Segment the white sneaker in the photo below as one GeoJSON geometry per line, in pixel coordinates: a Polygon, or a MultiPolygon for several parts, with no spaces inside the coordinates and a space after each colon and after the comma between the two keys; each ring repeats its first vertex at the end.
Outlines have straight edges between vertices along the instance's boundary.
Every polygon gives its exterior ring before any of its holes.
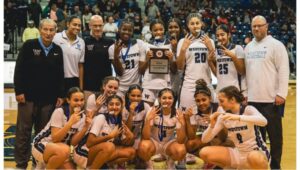
{"type": "Polygon", "coordinates": [[[196,159],[194,155],[189,153],[187,153],[185,158],[186,160],[186,164],[190,164],[188,165],[192,164],[195,164],[196,163],[196,159]]]}

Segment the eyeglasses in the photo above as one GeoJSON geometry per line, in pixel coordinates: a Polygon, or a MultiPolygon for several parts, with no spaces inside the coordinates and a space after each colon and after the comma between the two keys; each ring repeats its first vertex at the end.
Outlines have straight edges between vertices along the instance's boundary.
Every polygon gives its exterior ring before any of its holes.
{"type": "Polygon", "coordinates": [[[268,24],[266,23],[264,24],[256,25],[252,25],[252,28],[260,28],[268,24]]]}

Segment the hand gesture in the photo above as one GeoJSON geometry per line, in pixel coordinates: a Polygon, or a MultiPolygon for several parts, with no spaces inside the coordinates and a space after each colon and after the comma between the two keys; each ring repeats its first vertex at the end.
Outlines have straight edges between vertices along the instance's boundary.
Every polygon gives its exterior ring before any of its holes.
{"type": "Polygon", "coordinates": [[[205,34],[200,37],[200,38],[208,49],[209,51],[213,51],[214,49],[210,39],[208,36],[208,35],[205,34]]]}
{"type": "Polygon", "coordinates": [[[68,122],[70,122],[71,125],[73,125],[78,122],[81,118],[81,114],[83,113],[80,112],[74,112],[71,116],[68,122]]]}
{"type": "Polygon", "coordinates": [[[220,45],[222,53],[225,55],[231,57],[232,59],[235,55],[232,51],[226,48],[225,46],[221,45],[220,45]]]}
{"type": "Polygon", "coordinates": [[[153,52],[154,51],[151,50],[147,51],[146,56],[147,60],[151,60],[149,59],[153,57],[153,52]]]}
{"type": "Polygon", "coordinates": [[[124,144],[129,145],[132,140],[134,137],[134,135],[131,131],[126,125],[123,121],[122,124],[123,130],[122,134],[126,137],[123,139],[122,139],[124,143],[124,144]]]}
{"type": "Polygon", "coordinates": [[[131,102],[129,108],[130,113],[134,113],[136,108],[137,107],[139,103],[137,102],[131,102]]]}
{"type": "Polygon", "coordinates": [[[92,122],[94,115],[95,111],[86,111],[85,125],[88,129],[89,128],[92,122]]]}
{"type": "Polygon", "coordinates": [[[176,117],[178,121],[179,121],[181,125],[184,125],[185,124],[185,120],[184,116],[183,111],[182,111],[178,109],[176,111],[176,117]]]}
{"type": "Polygon", "coordinates": [[[191,107],[187,109],[184,115],[185,117],[185,119],[189,119],[193,114],[193,107],[191,107]]]}
{"type": "Polygon", "coordinates": [[[173,50],[174,48],[176,51],[178,41],[176,36],[172,36],[175,38],[170,39],[170,42],[173,50]]]}
{"type": "Polygon", "coordinates": [[[216,122],[219,115],[223,113],[218,112],[214,112],[211,116],[210,114],[210,123],[211,127],[214,127],[216,122]]]}
{"type": "Polygon", "coordinates": [[[116,137],[120,134],[122,133],[122,127],[119,128],[119,126],[117,124],[109,135],[112,137],[110,138],[115,138],[116,137]]]}
{"type": "Polygon", "coordinates": [[[115,42],[114,55],[115,59],[117,57],[118,59],[121,50],[123,46],[122,40],[119,40],[115,42]]]}
{"type": "Polygon", "coordinates": [[[96,102],[97,110],[100,109],[105,102],[106,101],[106,97],[103,93],[103,95],[99,95],[97,99],[96,98],[96,102]]]}
{"type": "Polygon", "coordinates": [[[205,123],[209,123],[210,121],[210,115],[208,114],[203,114],[202,117],[205,122],[205,123]]]}
{"type": "Polygon", "coordinates": [[[171,61],[173,60],[173,52],[171,50],[167,50],[166,52],[165,50],[165,54],[168,58],[170,62],[171,61]]]}
{"type": "Polygon", "coordinates": [[[208,61],[215,61],[216,60],[215,55],[215,51],[211,51],[210,53],[209,51],[208,57],[208,61]]]}
{"type": "Polygon", "coordinates": [[[187,34],[184,39],[181,49],[184,50],[186,50],[190,45],[194,39],[193,35],[191,34],[187,34]]]}
{"type": "Polygon", "coordinates": [[[149,121],[154,119],[155,116],[160,112],[160,108],[158,107],[152,107],[150,111],[146,116],[146,120],[150,120],[149,121]]]}
{"type": "Polygon", "coordinates": [[[16,97],[16,101],[19,103],[25,103],[26,102],[25,97],[25,95],[23,94],[18,95],[16,97]]]}

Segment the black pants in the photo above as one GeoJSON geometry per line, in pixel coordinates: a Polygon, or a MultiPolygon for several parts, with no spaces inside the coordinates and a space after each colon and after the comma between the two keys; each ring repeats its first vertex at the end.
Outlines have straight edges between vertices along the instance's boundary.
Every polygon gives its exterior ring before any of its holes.
{"type": "Polygon", "coordinates": [[[78,87],[80,86],[79,82],[79,78],[78,77],[75,77],[71,78],[65,78],[64,81],[64,87],[65,93],[64,93],[65,95],[65,97],[70,88],[74,87],[78,87]]]}
{"type": "Polygon", "coordinates": [[[284,105],[276,106],[275,104],[271,103],[260,103],[250,102],[247,104],[254,106],[259,112],[263,114],[266,119],[267,119],[268,123],[266,127],[261,127],[260,130],[264,141],[266,141],[266,134],[267,132],[270,140],[270,142],[271,165],[271,169],[281,169],[281,160],[283,143],[282,122],[282,118],[284,107],[284,105]]]}
{"type": "Polygon", "coordinates": [[[26,169],[30,158],[31,152],[31,145],[32,141],[31,140],[32,128],[34,125],[35,135],[36,135],[44,128],[50,119],[50,118],[55,107],[55,104],[39,104],[32,102],[26,101],[26,103],[22,104],[18,104],[18,112],[16,130],[15,156],[16,166],[18,168],[22,169],[26,169]]]}

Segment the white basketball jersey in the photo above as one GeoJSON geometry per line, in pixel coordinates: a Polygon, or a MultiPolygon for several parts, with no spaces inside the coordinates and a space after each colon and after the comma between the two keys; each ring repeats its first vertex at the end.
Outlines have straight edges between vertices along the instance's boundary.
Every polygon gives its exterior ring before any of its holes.
{"type": "MultiPolygon", "coordinates": [[[[223,88],[228,86],[232,85],[236,87],[241,90],[246,90],[246,81],[244,76],[239,75],[237,71],[233,61],[232,61],[231,57],[223,55],[221,55],[217,53],[216,62],[217,62],[216,71],[218,83],[217,84],[217,92],[223,88]]],[[[234,53],[237,57],[239,59],[244,59],[244,53],[243,48],[239,45],[235,45],[230,51],[234,53]]]]}
{"type": "MultiPolygon", "coordinates": [[[[141,58],[145,58],[145,51],[143,43],[145,43],[144,42],[140,40],[135,40],[137,41],[133,41],[129,49],[127,47],[123,47],[120,52],[119,57],[121,63],[124,70],[124,72],[122,76],[116,76],[119,78],[120,82],[119,90],[122,91],[127,91],[130,85],[135,84],[139,84],[141,76],[138,71],[139,67],[139,63],[141,59],[141,58]]],[[[114,52],[115,44],[114,44],[109,47],[109,57],[112,61],[114,58],[114,52]]]]}
{"type": "MultiPolygon", "coordinates": [[[[183,81],[183,87],[186,88],[194,89],[196,84],[195,85],[196,80],[200,79],[204,79],[208,85],[209,87],[211,84],[211,80],[212,82],[211,75],[211,71],[210,69],[207,61],[208,57],[208,50],[204,43],[199,39],[195,39],[190,45],[186,51],[185,58],[185,65],[183,81]]],[[[178,44],[177,49],[177,55],[178,57],[184,40],[184,39],[181,39],[178,44]]],[[[213,46],[214,48],[214,41],[210,39],[213,46]]]]}

